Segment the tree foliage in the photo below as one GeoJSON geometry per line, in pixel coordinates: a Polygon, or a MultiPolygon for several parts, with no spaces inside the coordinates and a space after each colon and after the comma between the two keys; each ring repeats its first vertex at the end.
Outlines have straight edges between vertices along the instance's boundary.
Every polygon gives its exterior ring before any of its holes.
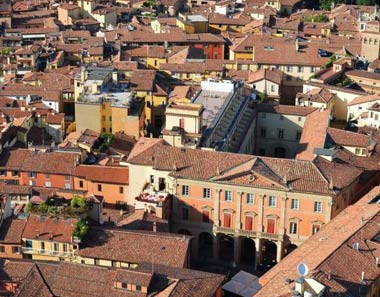
{"type": "Polygon", "coordinates": [[[88,225],[88,221],[82,219],[77,222],[76,227],[72,235],[75,237],[77,237],[82,240],[87,233],[89,228],[88,225]]]}

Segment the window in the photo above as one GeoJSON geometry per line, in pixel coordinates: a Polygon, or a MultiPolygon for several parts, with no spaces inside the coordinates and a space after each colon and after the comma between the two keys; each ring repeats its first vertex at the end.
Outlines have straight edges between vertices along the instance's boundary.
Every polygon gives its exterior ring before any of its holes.
{"type": "Polygon", "coordinates": [[[318,224],[313,224],[312,227],[312,234],[313,234],[317,233],[320,229],[322,227],[318,224]]]}
{"type": "Polygon", "coordinates": [[[50,181],[46,181],[45,183],[45,187],[51,187],[51,182],[50,181]]]}
{"type": "Polygon", "coordinates": [[[245,230],[250,231],[252,231],[253,223],[253,217],[251,216],[246,216],[245,219],[245,230]]]}
{"type": "Polygon", "coordinates": [[[265,127],[261,127],[260,132],[260,136],[264,138],[266,137],[266,128],[265,127]]]}
{"type": "Polygon", "coordinates": [[[274,196],[269,196],[268,206],[270,206],[275,207],[277,203],[277,198],[274,196]]]}
{"type": "Polygon", "coordinates": [[[12,249],[12,253],[15,254],[19,254],[20,252],[20,247],[16,246],[13,246],[12,249]]]}
{"type": "Polygon", "coordinates": [[[303,71],[303,67],[302,66],[298,66],[298,73],[302,73],[303,71]]]}
{"type": "Polygon", "coordinates": [[[79,187],[82,188],[83,188],[84,184],[83,186],[83,181],[81,179],[79,182],[79,187]]]}
{"type": "Polygon", "coordinates": [[[360,149],[358,148],[355,149],[355,154],[360,154],[360,149]]]}
{"type": "Polygon", "coordinates": [[[136,291],[141,291],[142,289],[141,285],[136,285],[136,291]]]}
{"type": "Polygon", "coordinates": [[[0,246],[0,253],[5,253],[5,247],[4,246],[0,246]]]}
{"type": "Polygon", "coordinates": [[[109,116],[109,121],[112,121],[112,116],[109,116]]]}
{"type": "Polygon", "coordinates": [[[122,194],[124,193],[124,187],[120,186],[119,189],[119,193],[122,194]]]}
{"type": "Polygon", "coordinates": [[[275,85],[271,85],[271,92],[275,92],[275,85]]]}
{"type": "Polygon", "coordinates": [[[67,248],[67,244],[63,244],[63,252],[67,253],[68,249],[67,248]]]}
{"type": "Polygon", "coordinates": [[[29,172],[29,177],[34,178],[37,176],[37,173],[32,171],[33,172],[29,172]]]}
{"type": "Polygon", "coordinates": [[[232,191],[225,191],[225,201],[230,202],[232,201],[232,191]]]}
{"type": "Polygon", "coordinates": [[[28,248],[32,248],[32,241],[30,240],[26,240],[26,247],[28,248]]]}
{"type": "Polygon", "coordinates": [[[279,139],[283,139],[284,137],[284,130],[283,129],[279,129],[278,132],[278,137],[279,139]]]}
{"type": "Polygon", "coordinates": [[[102,185],[100,184],[97,185],[97,189],[100,193],[102,190],[102,185]]]}
{"type": "Polygon", "coordinates": [[[59,251],[59,244],[58,243],[54,243],[54,251],[59,251]]]}
{"type": "Polygon", "coordinates": [[[310,67],[311,74],[312,73],[316,72],[315,71],[315,67],[310,67]]]}
{"type": "Polygon", "coordinates": [[[102,116],[102,120],[105,121],[106,119],[106,117],[104,116],[102,116]]]}
{"type": "Polygon", "coordinates": [[[300,140],[302,133],[302,131],[297,131],[296,134],[296,140],[300,140]]]}
{"type": "Polygon", "coordinates": [[[297,234],[298,230],[298,223],[296,222],[290,222],[289,233],[292,234],[297,234]]]}
{"type": "Polygon", "coordinates": [[[291,199],[291,209],[296,210],[300,209],[299,208],[299,200],[297,199],[291,199]]]}
{"type": "Polygon", "coordinates": [[[40,248],[41,250],[45,250],[45,242],[41,242],[40,244],[40,248]]]}
{"type": "Polygon", "coordinates": [[[254,204],[254,198],[255,198],[254,194],[250,193],[247,193],[247,204],[254,204]]]}
{"type": "Polygon", "coordinates": [[[12,176],[19,176],[19,172],[17,171],[12,171],[12,176]]]}
{"type": "Polygon", "coordinates": [[[50,179],[50,174],[45,174],[45,179],[49,179],[48,180],[50,179]]]}
{"type": "Polygon", "coordinates": [[[203,198],[210,199],[211,197],[211,192],[210,188],[204,188],[203,191],[203,198]]]}
{"type": "Polygon", "coordinates": [[[206,210],[202,212],[202,222],[207,223],[211,222],[210,221],[210,212],[207,210],[206,210]]]}
{"type": "Polygon", "coordinates": [[[315,201],[314,204],[314,212],[319,213],[323,212],[322,211],[322,202],[318,201],[315,201]]]}
{"type": "Polygon", "coordinates": [[[185,196],[189,196],[189,186],[187,185],[182,185],[182,195],[185,196]]]}
{"type": "Polygon", "coordinates": [[[71,184],[69,183],[65,183],[64,188],[67,189],[71,189],[71,184]]]}
{"type": "Polygon", "coordinates": [[[287,66],[286,69],[287,72],[292,72],[293,71],[292,66],[287,66]]]}
{"type": "Polygon", "coordinates": [[[182,220],[186,220],[186,222],[189,218],[189,212],[188,208],[182,208],[182,220]]]}
{"type": "Polygon", "coordinates": [[[362,156],[363,155],[367,154],[367,149],[362,149],[361,152],[362,156]]]}
{"type": "Polygon", "coordinates": [[[224,227],[226,228],[230,228],[231,226],[231,214],[229,213],[224,213],[224,227]]]}
{"type": "Polygon", "coordinates": [[[280,115],[280,120],[284,120],[284,116],[282,115],[280,115]]]}

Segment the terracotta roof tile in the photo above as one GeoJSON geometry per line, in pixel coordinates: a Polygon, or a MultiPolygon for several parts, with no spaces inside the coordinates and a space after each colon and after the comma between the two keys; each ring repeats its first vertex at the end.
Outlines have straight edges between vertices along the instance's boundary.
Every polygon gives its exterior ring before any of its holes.
{"type": "Polygon", "coordinates": [[[329,137],[335,144],[339,145],[357,147],[368,147],[370,144],[370,136],[364,134],[333,128],[328,128],[327,131],[329,137]]]}
{"type": "Polygon", "coordinates": [[[260,283],[265,286],[254,296],[291,296],[291,290],[294,284],[287,285],[284,280],[289,278],[294,280],[298,277],[296,267],[301,262],[307,264],[310,272],[309,276],[327,286],[329,296],[335,296],[339,293],[345,293],[351,296],[359,296],[359,290],[362,285],[361,272],[365,271],[366,280],[364,285],[369,286],[372,280],[377,279],[380,274],[380,268],[376,266],[374,257],[378,256],[380,252],[380,245],[372,240],[379,234],[380,212],[380,207],[377,203],[369,204],[367,203],[380,193],[380,188],[376,187],[355,204],[346,208],[329,223],[322,227],[320,231],[311,237],[278,264],[260,278],[260,283]],[[359,243],[359,250],[352,249],[353,243],[359,243]],[[331,279],[326,278],[331,271],[331,279]],[[371,252],[367,251],[371,247],[371,252]]]}
{"type": "Polygon", "coordinates": [[[5,243],[14,243],[21,244],[22,234],[27,221],[26,219],[19,219],[10,217],[4,220],[0,228],[0,242],[5,243]]]}
{"type": "Polygon", "coordinates": [[[113,167],[107,166],[85,165],[80,165],[75,168],[74,174],[76,177],[83,178],[90,181],[106,183],[129,185],[129,167],[113,167]]]}
{"type": "Polygon", "coordinates": [[[132,150],[131,154],[127,161],[131,164],[148,165],[157,170],[169,171],[170,175],[180,178],[211,181],[218,182],[217,179],[227,174],[223,181],[247,186],[255,186],[260,187],[261,185],[249,180],[249,173],[245,173],[245,178],[235,178],[233,174],[228,173],[239,166],[242,174],[246,168],[252,166],[252,170],[267,180],[267,187],[273,187],[273,183],[277,183],[278,187],[291,186],[294,191],[302,191],[318,193],[330,193],[329,185],[330,179],[330,175],[336,175],[333,181],[335,186],[339,189],[350,184],[360,175],[362,171],[347,165],[341,166],[331,162],[332,165],[326,164],[322,161],[315,164],[310,161],[305,161],[264,157],[258,157],[246,155],[229,153],[189,149],[182,149],[165,145],[161,142],[147,143],[145,138],[141,138],[135,146],[137,151],[132,150]],[[251,165],[249,165],[255,157],[260,161],[251,165]],[[324,170],[331,170],[326,176],[325,178],[324,170]],[[142,150],[140,151],[140,141],[142,150]]]}
{"type": "Polygon", "coordinates": [[[159,233],[136,231],[126,231],[99,229],[91,228],[85,238],[80,249],[77,253],[79,256],[102,259],[118,261],[137,264],[145,262],[152,262],[152,254],[154,258],[155,264],[162,264],[177,267],[185,267],[188,253],[190,239],[189,237],[165,233],[159,233]]]}
{"type": "Polygon", "coordinates": [[[19,171],[31,171],[54,174],[60,174],[69,175],[73,174],[75,168],[77,163],[77,156],[73,154],[67,153],[51,152],[33,151],[26,149],[12,149],[10,150],[4,150],[0,158],[0,167],[4,169],[19,171]]]}
{"type": "Polygon", "coordinates": [[[22,238],[31,239],[50,240],[52,234],[53,236],[53,241],[56,241],[66,243],[71,243],[73,231],[75,230],[76,224],[78,220],[73,218],[67,219],[47,217],[41,217],[33,215],[29,217],[23,232],[22,238]],[[38,231],[39,237],[37,234],[38,231]]]}

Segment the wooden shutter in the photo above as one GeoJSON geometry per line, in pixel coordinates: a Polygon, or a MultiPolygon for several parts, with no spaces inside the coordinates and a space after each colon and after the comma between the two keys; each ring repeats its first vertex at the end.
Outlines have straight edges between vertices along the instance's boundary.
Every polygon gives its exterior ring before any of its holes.
{"type": "Polygon", "coordinates": [[[273,219],[268,219],[267,222],[267,233],[274,233],[275,225],[275,220],[273,219]]]}
{"type": "Polygon", "coordinates": [[[252,229],[253,221],[253,217],[251,216],[246,216],[245,219],[245,230],[251,231],[252,229]]]}
{"type": "Polygon", "coordinates": [[[231,214],[229,214],[225,213],[224,216],[224,227],[229,228],[231,227],[231,214]]]}
{"type": "Polygon", "coordinates": [[[209,222],[210,212],[205,210],[204,212],[203,210],[202,217],[202,221],[206,223],[207,223],[209,222]]]}

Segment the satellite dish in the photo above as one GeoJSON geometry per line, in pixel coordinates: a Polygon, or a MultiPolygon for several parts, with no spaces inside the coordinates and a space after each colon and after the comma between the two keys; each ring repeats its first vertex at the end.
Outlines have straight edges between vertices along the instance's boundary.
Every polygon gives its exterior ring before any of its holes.
{"type": "Polygon", "coordinates": [[[298,275],[305,276],[308,274],[309,270],[308,266],[306,264],[302,263],[300,263],[301,264],[298,264],[297,268],[297,272],[300,274],[298,275]]]}

